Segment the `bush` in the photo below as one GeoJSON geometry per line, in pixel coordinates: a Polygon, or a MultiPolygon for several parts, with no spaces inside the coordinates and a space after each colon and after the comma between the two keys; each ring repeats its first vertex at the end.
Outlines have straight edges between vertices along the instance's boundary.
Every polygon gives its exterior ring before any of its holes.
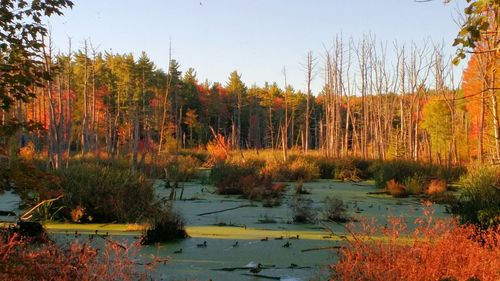
{"type": "Polygon", "coordinates": [[[154,217],[151,221],[149,227],[145,231],[141,239],[141,244],[146,245],[157,243],[166,242],[174,240],[187,238],[188,236],[185,230],[184,222],[181,216],[177,213],[172,210],[171,206],[167,206],[157,214],[154,217]]]}
{"type": "Polygon", "coordinates": [[[406,190],[409,195],[418,195],[422,194],[425,190],[425,188],[428,184],[428,180],[418,174],[414,174],[414,175],[409,177],[405,179],[403,186],[405,186],[406,190]]]}
{"type": "Polygon", "coordinates": [[[289,207],[292,212],[292,218],[293,222],[298,223],[316,223],[317,219],[317,211],[313,207],[313,202],[311,199],[307,199],[300,196],[295,196],[289,203],[289,207]]]}
{"type": "Polygon", "coordinates": [[[136,263],[136,253],[134,245],[124,245],[116,243],[106,243],[104,249],[93,248],[89,244],[75,241],[63,246],[53,243],[34,246],[17,234],[0,233],[0,280],[52,280],[56,281],[75,280],[150,280],[150,270],[155,266],[156,261],[148,262],[151,266],[142,268],[136,263]]]}
{"type": "Polygon", "coordinates": [[[462,191],[460,196],[457,201],[451,204],[450,209],[452,213],[459,215],[462,223],[471,223],[479,225],[484,228],[486,228],[500,225],[500,168],[496,167],[482,166],[471,169],[469,173],[461,179],[462,191]]]}
{"type": "Polygon", "coordinates": [[[444,193],[447,189],[447,185],[445,180],[439,179],[437,180],[431,180],[426,191],[427,194],[433,196],[439,195],[444,193]]]}
{"type": "Polygon", "coordinates": [[[107,222],[135,222],[155,213],[157,209],[154,202],[154,195],[152,182],[148,181],[140,174],[132,174],[128,169],[124,169],[116,165],[97,162],[82,162],[78,163],[73,163],[69,168],[54,172],[60,179],[60,185],[57,187],[63,189],[64,197],[61,203],[54,204],[54,208],[62,207],[66,208],[61,213],[66,219],[70,219],[72,210],[75,216],[78,210],[85,213],[77,215],[80,221],[107,222]]]}
{"type": "Polygon", "coordinates": [[[190,180],[196,178],[198,169],[201,165],[201,161],[198,159],[188,155],[186,156],[180,156],[176,155],[168,158],[164,163],[164,172],[165,170],[164,178],[169,181],[174,182],[185,182],[190,180]]]}
{"type": "Polygon", "coordinates": [[[416,228],[410,232],[403,218],[390,218],[387,224],[383,226],[378,226],[374,223],[363,223],[356,229],[350,226],[350,232],[354,234],[354,239],[349,239],[348,245],[340,250],[338,263],[332,265],[332,280],[362,280],[387,281],[406,280],[410,281],[439,280],[500,280],[500,249],[499,245],[500,237],[500,229],[494,228],[481,232],[475,225],[461,226],[451,219],[436,219],[432,217],[432,213],[426,210],[423,218],[418,218],[416,228]],[[382,235],[381,239],[363,239],[363,237],[372,237],[382,235]]]}
{"type": "Polygon", "coordinates": [[[398,183],[396,180],[392,179],[387,182],[386,188],[389,193],[394,197],[400,198],[403,197],[407,197],[408,195],[408,193],[406,187],[398,183]]]}
{"type": "Polygon", "coordinates": [[[336,222],[347,222],[348,220],[347,213],[346,215],[347,208],[342,199],[341,199],[337,197],[328,197],[328,195],[325,199],[323,211],[324,219],[329,220],[336,222]]]}
{"type": "Polygon", "coordinates": [[[241,195],[245,198],[252,200],[262,200],[266,198],[275,198],[280,197],[283,190],[283,188],[272,183],[270,175],[265,170],[261,170],[265,162],[250,159],[245,162],[222,162],[215,165],[210,174],[210,182],[215,185],[217,193],[221,194],[236,195],[241,195]]]}

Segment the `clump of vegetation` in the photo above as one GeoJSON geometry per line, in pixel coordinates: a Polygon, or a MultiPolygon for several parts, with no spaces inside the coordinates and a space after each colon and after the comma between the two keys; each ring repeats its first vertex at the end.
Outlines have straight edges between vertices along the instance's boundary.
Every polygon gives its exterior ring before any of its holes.
{"type": "Polygon", "coordinates": [[[392,196],[397,198],[406,197],[408,196],[408,193],[406,187],[403,185],[398,183],[396,180],[392,179],[388,181],[386,187],[387,190],[392,196]]]}
{"type": "Polygon", "coordinates": [[[413,177],[419,177],[426,180],[435,179],[442,179],[447,182],[451,182],[459,180],[460,176],[466,172],[465,168],[461,166],[456,166],[448,167],[417,162],[413,161],[393,160],[387,161],[378,161],[373,164],[370,169],[371,169],[376,185],[381,188],[385,187],[387,182],[393,179],[397,182],[402,183],[413,177]]]}
{"type": "Polygon", "coordinates": [[[436,180],[431,180],[427,188],[426,193],[427,194],[431,196],[437,196],[442,194],[447,191],[447,185],[445,180],[441,179],[434,179],[436,180]]]}
{"type": "Polygon", "coordinates": [[[267,198],[277,198],[281,196],[283,189],[273,184],[269,174],[261,171],[261,170],[264,165],[264,161],[252,160],[250,159],[246,161],[234,162],[226,161],[215,165],[212,169],[210,176],[210,182],[216,186],[216,192],[219,194],[226,194],[241,195],[245,198],[252,200],[263,200],[267,198]]]}
{"type": "Polygon", "coordinates": [[[293,222],[298,223],[316,223],[317,219],[317,211],[313,207],[313,200],[306,198],[301,197],[303,196],[295,196],[289,203],[289,207],[292,213],[292,218],[293,222]]]}
{"type": "Polygon", "coordinates": [[[482,166],[470,170],[468,174],[463,177],[461,181],[462,191],[460,197],[456,201],[451,204],[450,209],[452,213],[459,215],[462,223],[470,223],[479,225],[484,228],[493,227],[500,225],[500,168],[492,166],[482,166]]]}
{"type": "Polygon", "coordinates": [[[231,143],[229,139],[220,134],[218,134],[215,138],[209,141],[206,146],[209,157],[209,161],[211,165],[216,165],[225,162],[228,158],[230,154],[231,150],[231,143]]]}
{"type": "Polygon", "coordinates": [[[166,242],[174,240],[183,239],[188,237],[182,217],[177,213],[173,211],[170,205],[167,205],[155,215],[154,215],[144,233],[141,238],[141,244],[147,245],[157,243],[166,242]]]}
{"type": "Polygon", "coordinates": [[[186,182],[193,179],[197,177],[198,167],[200,167],[202,163],[199,159],[189,155],[184,156],[180,155],[175,155],[168,158],[167,160],[163,162],[164,170],[165,174],[164,175],[165,179],[171,182],[186,182]]]}
{"type": "Polygon", "coordinates": [[[372,174],[370,168],[372,164],[373,160],[369,160],[354,158],[333,158],[318,156],[310,158],[317,164],[321,178],[328,179],[352,180],[355,181],[371,178],[372,174]]]}
{"type": "Polygon", "coordinates": [[[425,179],[425,178],[418,174],[414,174],[413,176],[407,177],[404,181],[403,185],[405,188],[408,195],[419,195],[423,193],[424,193],[425,189],[428,184],[428,180],[425,179]]]}
{"type": "Polygon", "coordinates": [[[347,215],[347,207],[344,203],[343,200],[337,197],[328,197],[328,195],[325,199],[323,210],[323,215],[325,220],[328,220],[336,222],[343,223],[349,221],[349,219],[347,215]]]}
{"type": "Polygon", "coordinates": [[[415,230],[409,231],[405,222],[402,218],[390,218],[387,225],[378,227],[375,223],[362,222],[358,229],[353,225],[349,226],[350,232],[354,235],[354,239],[349,239],[348,244],[339,251],[339,262],[331,266],[333,280],[372,280],[376,281],[399,280],[500,280],[500,248],[498,244],[500,240],[500,229],[494,228],[480,232],[478,228],[472,225],[461,226],[451,219],[436,219],[432,217],[432,212],[424,209],[424,217],[417,220],[417,226],[415,230]],[[361,238],[382,235],[383,239],[375,240],[361,238]]]}
{"type": "Polygon", "coordinates": [[[64,218],[69,219],[73,216],[76,221],[85,222],[91,221],[96,222],[135,222],[157,211],[155,204],[153,189],[151,181],[147,181],[143,175],[131,173],[129,169],[124,169],[118,166],[101,162],[80,162],[78,163],[72,163],[69,168],[54,172],[59,177],[60,183],[55,187],[62,190],[64,197],[60,203],[54,204],[54,208],[65,207],[60,213],[64,218]]]}
{"type": "Polygon", "coordinates": [[[273,180],[278,181],[311,181],[319,178],[320,175],[319,168],[314,161],[310,161],[310,158],[303,157],[291,156],[287,161],[277,160],[269,160],[266,162],[265,171],[270,174],[273,180]]]}
{"type": "Polygon", "coordinates": [[[88,243],[72,242],[67,245],[61,245],[54,243],[46,243],[35,247],[20,235],[13,233],[0,232],[0,280],[98,280],[149,280],[151,271],[158,260],[147,262],[152,266],[141,268],[136,262],[136,253],[134,245],[124,245],[116,243],[106,243],[103,249],[92,248],[88,243]]]}

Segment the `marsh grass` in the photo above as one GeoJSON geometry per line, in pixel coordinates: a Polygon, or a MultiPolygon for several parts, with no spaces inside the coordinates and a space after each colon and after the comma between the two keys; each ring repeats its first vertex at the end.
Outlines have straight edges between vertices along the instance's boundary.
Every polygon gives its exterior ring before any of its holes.
{"type": "Polygon", "coordinates": [[[492,227],[500,225],[500,168],[497,166],[480,166],[471,168],[468,174],[463,177],[460,182],[462,187],[460,197],[450,205],[451,212],[459,216],[462,223],[470,223],[479,225],[484,228],[492,227]]]}

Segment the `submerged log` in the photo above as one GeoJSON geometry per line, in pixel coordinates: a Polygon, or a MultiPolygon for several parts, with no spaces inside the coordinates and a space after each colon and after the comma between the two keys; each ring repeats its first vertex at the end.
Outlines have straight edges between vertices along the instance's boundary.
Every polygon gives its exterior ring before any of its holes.
{"type": "Polygon", "coordinates": [[[344,248],[341,246],[327,246],[325,247],[320,247],[305,249],[301,250],[301,252],[317,251],[320,250],[327,250],[336,249],[336,250],[344,248]]]}
{"type": "Polygon", "coordinates": [[[201,214],[197,214],[197,216],[202,216],[212,214],[224,212],[241,208],[254,206],[250,204],[245,204],[247,205],[242,205],[235,207],[225,209],[221,210],[214,211],[202,213],[201,214]]]}
{"type": "Polygon", "coordinates": [[[265,279],[275,280],[279,280],[282,278],[280,277],[270,276],[258,274],[252,274],[246,273],[242,275],[248,276],[252,276],[265,279]]]}

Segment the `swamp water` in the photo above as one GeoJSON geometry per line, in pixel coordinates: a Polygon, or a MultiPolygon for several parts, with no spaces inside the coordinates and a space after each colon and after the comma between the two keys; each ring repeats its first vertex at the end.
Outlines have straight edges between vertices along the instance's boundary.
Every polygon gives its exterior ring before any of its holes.
{"type": "MultiPolygon", "coordinates": [[[[294,196],[294,184],[290,183],[281,206],[272,208],[262,207],[262,202],[253,202],[233,196],[225,196],[212,194],[214,187],[195,183],[184,183],[183,200],[176,200],[173,208],[181,213],[185,221],[190,238],[180,241],[158,245],[141,247],[139,252],[147,256],[154,255],[160,258],[170,257],[168,262],[157,266],[154,278],[158,280],[211,280],[215,281],[250,280],[267,280],[249,273],[249,269],[240,269],[229,271],[222,269],[254,267],[259,263],[264,267],[259,274],[288,280],[328,280],[328,266],[337,260],[336,250],[304,250],[341,245],[337,237],[329,238],[329,232],[320,224],[291,224],[292,216],[288,203],[294,196]],[[233,208],[235,209],[217,213],[202,215],[201,214],[233,208]],[[197,247],[205,241],[207,242],[207,247],[197,247]],[[289,241],[291,247],[282,247],[289,241]],[[174,253],[181,248],[183,253],[174,253]],[[289,239],[298,235],[300,239],[289,239]],[[247,207],[236,208],[243,205],[247,207]]],[[[340,197],[348,207],[348,214],[353,217],[375,218],[379,224],[385,224],[387,216],[405,216],[409,224],[422,214],[422,207],[416,198],[397,199],[384,195],[369,195],[368,192],[379,191],[370,181],[356,184],[327,180],[320,180],[315,182],[304,183],[303,187],[312,194],[300,195],[313,201],[312,208],[318,209],[320,217],[326,195],[340,197]]],[[[97,230],[108,233],[117,241],[131,241],[141,233],[136,231],[124,231],[125,225],[112,224],[104,225],[84,225],[49,223],[47,227],[56,241],[66,241],[72,239],[75,230],[82,234],[89,234],[97,230]]],[[[155,183],[158,198],[168,198],[171,190],[164,188],[161,180],[155,183]]],[[[5,192],[0,198],[0,207],[13,202],[15,196],[5,192]]],[[[346,230],[342,226],[334,223],[325,224],[337,234],[344,235],[346,230]]],[[[443,206],[435,205],[435,217],[448,217],[443,206]]]]}

